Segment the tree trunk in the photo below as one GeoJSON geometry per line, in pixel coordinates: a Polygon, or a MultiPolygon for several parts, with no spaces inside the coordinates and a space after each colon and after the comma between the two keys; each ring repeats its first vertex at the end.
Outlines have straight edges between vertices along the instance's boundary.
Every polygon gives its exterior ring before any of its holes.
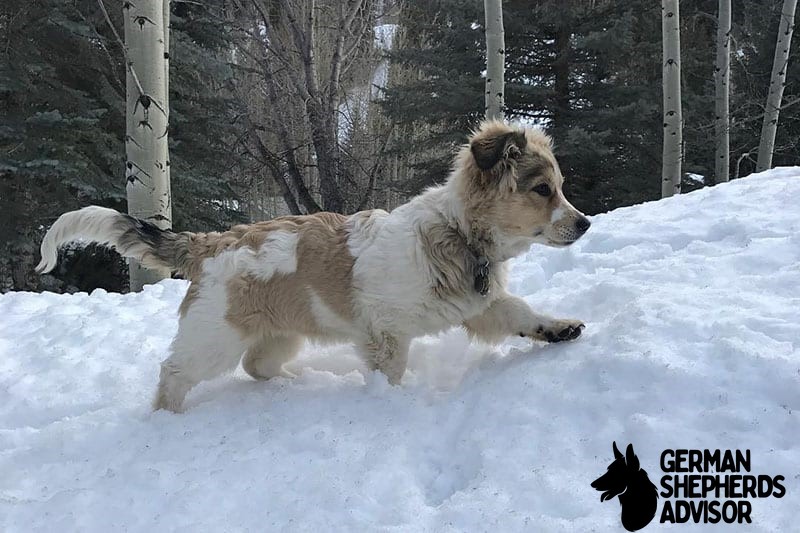
{"type": "Polygon", "coordinates": [[[485,90],[485,108],[486,118],[500,120],[504,119],[504,70],[505,50],[502,5],[502,0],[484,0],[486,37],[486,60],[487,66],[485,90]]]}
{"type": "Polygon", "coordinates": [[[311,137],[317,161],[317,169],[319,176],[323,210],[340,213],[344,212],[344,200],[341,194],[338,167],[338,147],[334,133],[330,128],[320,104],[312,98],[307,101],[306,107],[311,129],[311,137]]]}
{"type": "Polygon", "coordinates": [[[680,33],[678,0],[662,0],[663,71],[663,127],[664,131],[662,161],[662,197],[668,197],[680,193],[681,187],[682,139],[682,124],[680,70],[680,33]]]}
{"type": "MultiPolygon", "coordinates": [[[[127,100],[126,105],[126,170],[128,210],[129,214],[152,223],[163,229],[171,228],[171,199],[169,179],[168,144],[168,115],[166,42],[169,29],[165,24],[168,14],[164,5],[169,0],[139,0],[135,3],[123,2],[125,41],[129,66],[126,79],[127,100]]],[[[170,272],[165,269],[152,270],[143,268],[137,261],[130,260],[130,291],[140,291],[143,285],[156,282],[169,276],[170,272]]]]}
{"type": "MultiPolygon", "coordinates": [[[[167,184],[171,186],[169,147],[169,136],[168,132],[170,111],[169,107],[170,73],[169,71],[170,67],[170,7],[171,0],[162,0],[164,44],[164,81],[165,87],[164,96],[164,110],[166,114],[167,125],[166,148],[166,167],[165,171],[167,184]]],[[[171,208],[170,210],[170,226],[171,224],[171,208]]]]}
{"type": "Polygon", "coordinates": [[[716,143],[715,166],[715,184],[729,181],[730,168],[729,151],[729,96],[730,62],[731,4],[731,0],[719,0],[716,63],[714,72],[715,86],[715,137],[716,143]]]}
{"type": "Polygon", "coordinates": [[[780,108],[784,90],[795,15],[797,0],[784,0],[781,16],[768,95],[765,109],[756,167],[756,171],[760,172],[771,168],[780,108]]]}

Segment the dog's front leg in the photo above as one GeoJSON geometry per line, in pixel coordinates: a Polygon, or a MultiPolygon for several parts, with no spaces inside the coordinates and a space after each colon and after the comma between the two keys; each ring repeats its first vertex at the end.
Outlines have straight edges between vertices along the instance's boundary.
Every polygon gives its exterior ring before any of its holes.
{"type": "Polygon", "coordinates": [[[371,370],[379,370],[386,375],[389,383],[393,385],[399,385],[406,370],[410,340],[404,337],[385,333],[377,334],[361,347],[363,358],[371,370]]]}
{"type": "Polygon", "coordinates": [[[528,337],[549,342],[558,342],[575,339],[580,336],[585,326],[581,321],[569,319],[557,319],[535,313],[520,297],[504,294],[493,301],[484,313],[465,321],[463,325],[471,335],[492,343],[498,342],[508,336],[515,335],[528,337]]]}

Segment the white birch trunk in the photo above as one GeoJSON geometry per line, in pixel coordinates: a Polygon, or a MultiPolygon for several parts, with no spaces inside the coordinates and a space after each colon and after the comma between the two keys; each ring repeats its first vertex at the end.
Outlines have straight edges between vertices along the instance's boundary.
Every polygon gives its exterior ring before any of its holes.
{"type": "Polygon", "coordinates": [[[715,138],[716,142],[715,165],[715,184],[729,181],[730,168],[729,151],[729,92],[730,70],[730,43],[731,21],[731,0],[719,0],[716,61],[714,73],[715,85],[715,138]]]}
{"type": "Polygon", "coordinates": [[[680,65],[680,33],[678,0],[662,0],[663,69],[663,127],[664,131],[662,161],[662,197],[668,197],[680,193],[681,187],[682,139],[682,123],[680,65]]]}
{"type": "Polygon", "coordinates": [[[504,119],[504,72],[505,50],[502,5],[502,0],[484,0],[486,37],[486,56],[487,66],[485,90],[485,110],[486,118],[500,120],[504,119]]]}
{"type": "MultiPolygon", "coordinates": [[[[169,107],[170,71],[170,12],[170,8],[171,0],[162,0],[163,5],[162,9],[163,15],[164,51],[164,81],[165,85],[164,98],[164,110],[166,114],[167,126],[166,167],[165,171],[167,183],[170,189],[170,201],[171,199],[171,187],[170,164],[169,149],[168,144],[169,136],[168,132],[170,111],[169,107]]],[[[172,222],[171,211],[171,200],[170,203],[170,227],[172,222]]]]}
{"type": "Polygon", "coordinates": [[[771,168],[780,108],[784,90],[794,23],[797,0],[784,0],[781,16],[768,95],[765,109],[756,167],[757,173],[771,168]]]}
{"type": "MultiPolygon", "coordinates": [[[[169,13],[165,11],[164,0],[138,0],[134,3],[127,2],[123,3],[125,41],[129,65],[126,82],[127,99],[126,106],[126,168],[128,211],[131,215],[152,223],[163,229],[171,228],[171,199],[169,178],[167,133],[168,115],[166,43],[168,28],[164,25],[169,13]]],[[[156,270],[144,269],[135,261],[130,260],[130,291],[140,291],[143,285],[156,282],[170,276],[170,271],[163,269],[156,270]]]]}

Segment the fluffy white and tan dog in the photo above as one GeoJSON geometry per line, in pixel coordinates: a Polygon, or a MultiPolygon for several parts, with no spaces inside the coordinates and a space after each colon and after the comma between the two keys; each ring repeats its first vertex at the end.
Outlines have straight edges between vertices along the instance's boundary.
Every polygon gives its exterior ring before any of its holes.
{"type": "Polygon", "coordinates": [[[459,152],[448,180],[389,213],[382,210],[363,211],[347,216],[331,213],[283,217],[265,222],[236,226],[224,233],[175,233],[107,208],[92,206],[62,215],[48,231],[42,244],[39,272],[48,272],[57,264],[57,246],[76,238],[110,244],[126,257],[134,257],[147,266],[168,267],[192,281],[180,308],[179,327],[168,358],[162,363],[155,408],[179,411],[189,390],[200,382],[234,369],[242,358],[243,368],[256,379],[291,375],[282,368],[300,349],[304,339],[354,342],[370,368],[382,371],[393,385],[399,383],[405,371],[411,339],[461,325],[472,335],[492,343],[512,334],[550,342],[576,339],[585,326],[578,320],[555,319],[533,312],[523,300],[506,292],[507,261],[537,243],[558,247],[572,244],[591,226],[588,220],[566,200],[562,192],[563,177],[551,149],[551,140],[543,132],[487,121],[459,152]]]}

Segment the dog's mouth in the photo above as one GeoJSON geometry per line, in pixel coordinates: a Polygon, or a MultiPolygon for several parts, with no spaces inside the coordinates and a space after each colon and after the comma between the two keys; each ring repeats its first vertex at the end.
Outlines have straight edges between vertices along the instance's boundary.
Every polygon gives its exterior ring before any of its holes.
{"type": "Polygon", "coordinates": [[[626,491],[619,492],[618,490],[609,490],[604,492],[601,495],[601,501],[604,501],[611,500],[626,491]]]}
{"type": "Polygon", "coordinates": [[[578,239],[569,240],[565,241],[557,241],[550,239],[548,239],[547,243],[549,246],[556,247],[566,247],[571,245],[575,243],[578,239]]]}

